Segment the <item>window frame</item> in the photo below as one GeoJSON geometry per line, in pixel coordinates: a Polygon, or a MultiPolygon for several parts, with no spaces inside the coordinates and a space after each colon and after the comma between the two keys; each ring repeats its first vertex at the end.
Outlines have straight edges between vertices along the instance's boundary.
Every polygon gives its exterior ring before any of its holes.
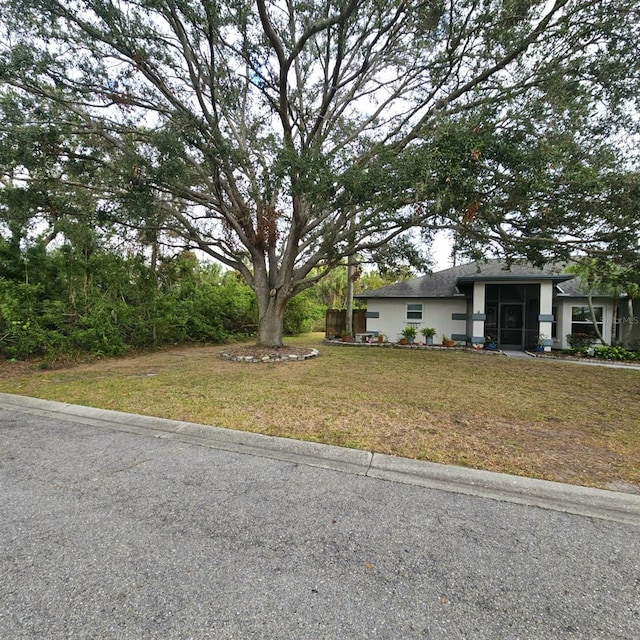
{"type": "MultiPolygon", "coordinates": [[[[571,334],[583,333],[597,339],[597,336],[591,316],[591,311],[589,307],[582,305],[571,305],[571,334]],[[579,314],[585,319],[575,319],[576,311],[580,310],[579,314]]],[[[593,305],[593,309],[596,316],[596,321],[600,334],[604,336],[604,306],[600,305],[593,305]]]]}
{"type": "Polygon", "coordinates": [[[405,317],[406,321],[410,322],[423,321],[424,307],[423,303],[406,303],[405,313],[405,317]],[[411,314],[420,314],[418,315],[409,315],[411,314]],[[409,307],[417,307],[413,309],[409,307]]]}

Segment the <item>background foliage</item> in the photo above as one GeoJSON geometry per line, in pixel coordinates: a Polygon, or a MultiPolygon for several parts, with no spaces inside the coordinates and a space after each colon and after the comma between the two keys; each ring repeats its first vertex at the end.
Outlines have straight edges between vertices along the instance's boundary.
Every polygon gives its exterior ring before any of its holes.
{"type": "MultiPolygon", "coordinates": [[[[142,255],[124,255],[113,249],[99,248],[83,253],[68,245],[46,252],[40,243],[24,251],[13,251],[9,242],[0,238],[0,263],[3,275],[0,279],[0,354],[10,358],[74,356],[87,353],[95,356],[118,355],[131,349],[171,343],[196,342],[221,342],[236,336],[246,336],[255,331],[257,317],[254,293],[233,272],[223,273],[217,265],[199,263],[193,253],[183,252],[160,261],[154,273],[142,255]]],[[[291,322],[292,330],[303,323],[291,322]]]]}
{"type": "MultiPolygon", "coordinates": [[[[130,244],[128,254],[123,247],[93,240],[81,247],[67,242],[62,246],[48,250],[40,240],[27,249],[0,234],[0,356],[11,358],[43,357],[49,359],[64,357],[120,355],[130,350],[171,344],[200,342],[217,343],[254,336],[257,328],[257,307],[254,293],[236,272],[224,271],[217,263],[201,263],[193,252],[185,251],[159,258],[154,266],[139,246],[137,254],[130,244]]],[[[341,267],[314,287],[293,298],[286,307],[284,322],[285,332],[289,336],[324,328],[324,314],[328,307],[345,307],[346,267],[341,267]]],[[[361,276],[356,287],[358,291],[388,284],[394,277],[384,278],[376,272],[361,276]]]]}

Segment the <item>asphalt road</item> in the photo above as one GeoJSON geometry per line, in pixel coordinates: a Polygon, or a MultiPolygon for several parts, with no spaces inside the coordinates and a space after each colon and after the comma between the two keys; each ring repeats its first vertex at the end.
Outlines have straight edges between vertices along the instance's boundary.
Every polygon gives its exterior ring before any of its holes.
{"type": "Polygon", "coordinates": [[[285,461],[221,450],[189,442],[0,409],[0,638],[209,639],[482,639],[640,639],[640,526],[377,479],[285,461]]]}

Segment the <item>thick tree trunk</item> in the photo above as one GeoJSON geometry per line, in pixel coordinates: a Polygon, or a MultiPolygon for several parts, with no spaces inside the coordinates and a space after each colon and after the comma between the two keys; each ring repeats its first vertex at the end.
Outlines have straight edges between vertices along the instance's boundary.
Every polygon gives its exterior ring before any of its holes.
{"type": "Polygon", "coordinates": [[[258,344],[263,346],[274,347],[281,347],[283,343],[284,321],[284,314],[288,298],[277,293],[263,298],[262,302],[258,297],[259,316],[258,333],[258,344]]]}

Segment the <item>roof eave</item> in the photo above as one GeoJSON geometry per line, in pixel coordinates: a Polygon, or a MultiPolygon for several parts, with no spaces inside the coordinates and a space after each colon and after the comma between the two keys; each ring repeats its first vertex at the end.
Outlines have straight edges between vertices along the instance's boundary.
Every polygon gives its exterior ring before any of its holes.
{"type": "Polygon", "coordinates": [[[564,282],[574,278],[573,274],[555,275],[510,275],[506,276],[486,275],[479,274],[471,276],[461,276],[456,280],[456,284],[461,283],[467,283],[482,282],[491,283],[516,282],[520,282],[524,281],[529,282],[550,281],[556,283],[564,282]]]}

